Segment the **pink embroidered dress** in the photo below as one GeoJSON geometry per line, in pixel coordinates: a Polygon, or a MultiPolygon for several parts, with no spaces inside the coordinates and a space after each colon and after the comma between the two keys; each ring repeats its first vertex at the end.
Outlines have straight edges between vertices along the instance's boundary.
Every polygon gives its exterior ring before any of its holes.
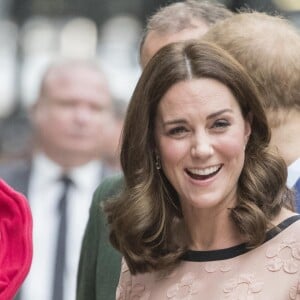
{"type": "Polygon", "coordinates": [[[250,250],[243,244],[230,248],[212,251],[188,251],[174,271],[164,276],[157,272],[135,275],[131,275],[125,262],[123,260],[119,284],[116,295],[116,300],[219,300],[223,299],[232,300],[300,300],[300,215],[295,215],[287,219],[278,225],[279,229],[274,227],[267,234],[266,241],[257,248],[250,250]]]}

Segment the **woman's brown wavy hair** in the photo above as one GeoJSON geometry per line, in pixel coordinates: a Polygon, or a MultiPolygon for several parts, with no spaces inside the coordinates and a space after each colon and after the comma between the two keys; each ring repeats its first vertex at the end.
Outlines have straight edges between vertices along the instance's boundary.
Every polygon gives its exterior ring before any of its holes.
{"type": "Polygon", "coordinates": [[[238,202],[231,212],[231,216],[237,227],[245,237],[250,247],[255,247],[264,241],[265,233],[272,218],[277,215],[283,205],[292,208],[290,192],[285,186],[287,171],[284,161],[275,153],[271,153],[269,147],[270,133],[265,114],[260,104],[259,95],[256,88],[242,66],[226,52],[212,43],[197,41],[191,41],[170,44],[161,49],[151,60],[146,67],[138,82],[129,105],[124,127],[121,154],[121,162],[125,180],[125,189],[119,197],[108,202],[105,207],[110,227],[110,238],[112,245],[123,254],[132,274],[146,272],[154,270],[165,270],[176,265],[187,248],[187,243],[184,238],[184,223],[179,200],[176,192],[167,179],[162,170],[155,170],[155,141],[154,137],[155,119],[159,102],[170,87],[179,82],[199,78],[210,78],[215,79],[227,86],[235,97],[241,109],[244,118],[248,118],[250,112],[252,116],[251,126],[252,130],[245,152],[245,163],[238,182],[237,196],[238,202]]]}

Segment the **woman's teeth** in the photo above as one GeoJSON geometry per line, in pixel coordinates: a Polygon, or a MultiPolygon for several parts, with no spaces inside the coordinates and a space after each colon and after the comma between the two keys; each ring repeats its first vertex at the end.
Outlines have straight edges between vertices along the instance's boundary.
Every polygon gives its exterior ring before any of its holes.
{"type": "Polygon", "coordinates": [[[198,179],[203,180],[211,177],[218,173],[222,166],[223,165],[218,165],[214,166],[205,168],[202,169],[198,168],[187,169],[186,171],[190,177],[191,176],[194,179],[198,179]]]}

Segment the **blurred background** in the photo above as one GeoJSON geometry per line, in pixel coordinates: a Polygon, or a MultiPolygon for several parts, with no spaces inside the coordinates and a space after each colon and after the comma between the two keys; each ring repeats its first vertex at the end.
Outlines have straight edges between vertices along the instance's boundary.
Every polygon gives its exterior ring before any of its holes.
{"type": "MultiPolygon", "coordinates": [[[[159,7],[177,1],[163,0],[0,0],[0,160],[10,159],[26,155],[30,149],[30,128],[27,116],[27,109],[35,100],[43,71],[50,61],[59,57],[86,58],[93,58],[97,60],[109,78],[112,94],[117,101],[127,103],[140,74],[140,68],[138,62],[138,47],[141,33],[147,17],[154,13],[159,7]]],[[[300,29],[300,0],[219,0],[233,12],[243,7],[247,7],[262,11],[281,14],[290,19],[300,29]]]]}

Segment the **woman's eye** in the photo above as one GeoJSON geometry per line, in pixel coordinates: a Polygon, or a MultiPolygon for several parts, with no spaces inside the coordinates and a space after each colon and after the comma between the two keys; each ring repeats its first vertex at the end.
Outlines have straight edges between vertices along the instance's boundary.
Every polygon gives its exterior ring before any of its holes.
{"type": "Polygon", "coordinates": [[[168,134],[172,136],[176,136],[181,135],[187,132],[187,129],[184,127],[177,127],[170,129],[168,132],[168,134]]]}
{"type": "Polygon", "coordinates": [[[225,128],[229,126],[230,126],[230,124],[227,120],[223,119],[222,119],[215,121],[213,125],[214,128],[225,128]]]}

